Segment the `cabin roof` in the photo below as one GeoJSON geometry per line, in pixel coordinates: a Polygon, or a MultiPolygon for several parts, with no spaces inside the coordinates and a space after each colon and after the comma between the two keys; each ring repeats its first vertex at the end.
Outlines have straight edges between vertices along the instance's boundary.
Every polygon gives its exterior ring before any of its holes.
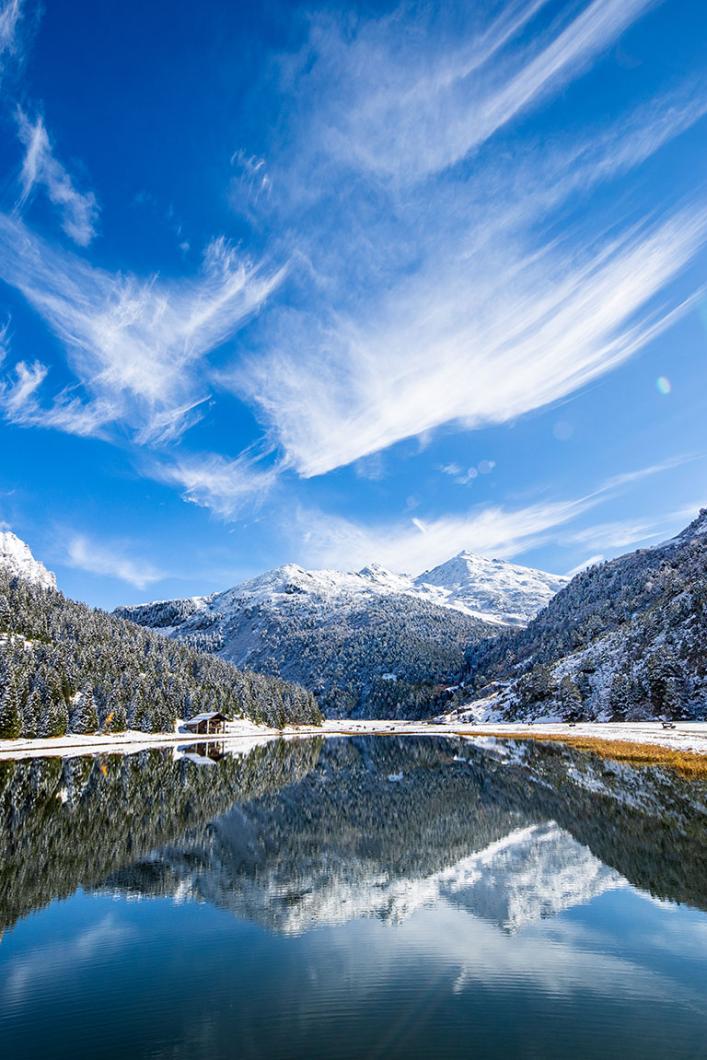
{"type": "Polygon", "coordinates": [[[225,721],[227,719],[225,715],[217,711],[212,712],[206,712],[198,714],[186,720],[186,724],[198,723],[204,721],[211,721],[216,719],[225,721]]]}

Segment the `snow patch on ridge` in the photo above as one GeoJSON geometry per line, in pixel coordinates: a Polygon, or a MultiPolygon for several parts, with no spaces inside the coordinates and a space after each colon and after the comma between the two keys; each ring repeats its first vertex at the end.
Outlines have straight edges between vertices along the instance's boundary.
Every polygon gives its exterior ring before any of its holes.
{"type": "Polygon", "coordinates": [[[12,574],[41,587],[47,589],[56,589],[56,576],[40,562],[35,559],[27,544],[10,531],[0,531],[0,566],[9,569],[12,574]]]}

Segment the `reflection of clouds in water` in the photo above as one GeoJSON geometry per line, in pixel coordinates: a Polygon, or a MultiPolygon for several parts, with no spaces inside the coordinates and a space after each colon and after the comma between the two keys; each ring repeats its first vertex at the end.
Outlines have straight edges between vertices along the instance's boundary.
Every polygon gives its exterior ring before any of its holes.
{"type": "MultiPolygon", "coordinates": [[[[445,966],[452,991],[458,994],[469,988],[507,989],[510,983],[515,989],[566,999],[580,995],[591,995],[594,999],[633,1000],[639,994],[646,1002],[680,1003],[707,1015],[704,996],[682,982],[676,990],[676,982],[667,974],[645,966],[647,960],[653,964],[652,937],[644,939],[640,953],[620,955],[611,951],[614,947],[625,949],[625,939],[616,939],[608,929],[565,919],[536,923],[513,935],[502,932],[493,924],[476,918],[443,901],[433,910],[422,910],[398,929],[400,937],[395,950],[395,960],[405,963],[410,956],[436,969],[445,966]]],[[[661,923],[656,923],[656,947],[680,957],[685,956],[685,936],[680,934],[677,925],[673,938],[660,936],[661,923]]],[[[367,942],[368,960],[375,947],[378,976],[386,977],[384,966],[392,957],[387,943],[375,933],[367,942]]],[[[624,919],[630,935],[633,919],[629,906],[624,919]]],[[[634,920],[637,933],[643,921],[643,910],[634,920]]],[[[703,938],[698,953],[704,957],[703,938]]]]}
{"type": "Polygon", "coordinates": [[[69,973],[82,963],[91,961],[99,955],[112,956],[136,931],[131,925],[119,923],[114,913],[109,913],[72,939],[34,948],[25,956],[19,958],[7,977],[4,992],[8,1000],[20,1001],[30,989],[35,989],[38,983],[47,978],[54,980],[69,973]]]}
{"type": "Polygon", "coordinates": [[[630,921],[625,926],[621,944],[635,945],[661,951],[678,959],[705,960],[707,953],[707,921],[703,913],[684,908],[678,904],[655,899],[646,894],[642,896],[659,910],[659,916],[647,923],[643,920],[630,921]],[[676,916],[665,916],[671,912],[676,916]]]}

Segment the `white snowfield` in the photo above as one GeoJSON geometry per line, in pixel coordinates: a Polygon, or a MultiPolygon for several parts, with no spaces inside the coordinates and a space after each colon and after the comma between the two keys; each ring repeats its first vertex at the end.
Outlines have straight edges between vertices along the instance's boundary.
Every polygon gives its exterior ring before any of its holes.
{"type": "Polygon", "coordinates": [[[56,589],[56,577],[42,563],[35,559],[27,544],[10,531],[0,531],[0,566],[8,569],[12,574],[41,587],[47,589],[56,589]]]}
{"type": "Polygon", "coordinates": [[[291,738],[316,736],[333,737],[347,735],[460,735],[468,738],[481,739],[499,735],[518,738],[548,735],[589,737],[611,741],[617,740],[663,747],[707,755],[707,722],[675,722],[675,729],[663,729],[661,722],[602,723],[579,723],[572,727],[564,723],[502,723],[478,724],[434,721],[327,719],[322,726],[294,726],[279,730],[257,725],[246,720],[229,722],[225,734],[195,737],[191,734],[176,731],[171,733],[148,733],[132,730],[119,734],[93,735],[68,735],[60,738],[0,740],[0,759],[35,757],[55,754],[64,757],[89,753],[131,753],[151,747],[202,744],[208,742],[224,743],[238,750],[242,741],[265,741],[281,737],[291,738]]]}

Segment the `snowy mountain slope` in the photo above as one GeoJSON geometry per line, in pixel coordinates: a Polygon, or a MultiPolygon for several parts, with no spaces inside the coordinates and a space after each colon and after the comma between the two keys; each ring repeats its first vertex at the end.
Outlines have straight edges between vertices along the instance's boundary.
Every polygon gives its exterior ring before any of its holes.
{"type": "Polygon", "coordinates": [[[675,538],[648,549],[642,549],[580,572],[524,630],[503,633],[495,642],[482,644],[470,652],[468,682],[484,700],[485,715],[508,719],[552,717],[633,720],[661,716],[707,717],[707,508],[675,538]]]}
{"type": "Polygon", "coordinates": [[[418,591],[426,593],[434,602],[466,611],[505,625],[525,625],[569,582],[568,578],[463,551],[450,560],[418,576],[413,583],[418,591]]]}
{"type": "Polygon", "coordinates": [[[56,589],[56,577],[40,562],[36,560],[28,546],[11,531],[0,531],[0,565],[14,575],[42,588],[49,589],[56,589]]]}
{"type": "Polygon", "coordinates": [[[456,684],[467,646],[495,633],[506,623],[518,623],[541,608],[562,579],[498,561],[490,561],[464,553],[440,568],[415,580],[374,565],[353,574],[330,570],[310,571],[296,565],[285,565],[226,591],[208,596],[119,608],[118,615],[215,653],[241,666],[295,680],[316,692],[323,708],[331,715],[421,716],[444,704],[444,686],[456,684]]]}
{"type": "Polygon", "coordinates": [[[394,575],[381,586],[381,574],[343,574],[331,571],[310,572],[290,564],[227,591],[210,596],[120,608],[117,614],[258,672],[287,677],[314,691],[322,708],[331,716],[421,716],[441,709],[445,701],[444,687],[454,683],[464,664],[464,652],[469,643],[494,633],[498,627],[458,611],[441,607],[397,590],[394,575]]]}
{"type": "Polygon", "coordinates": [[[227,717],[246,717],[270,724],[283,724],[289,719],[316,724],[322,719],[311,692],[267,675],[240,672],[223,660],[193,650],[112,615],[68,599],[54,588],[53,578],[12,535],[3,535],[13,563],[0,563],[0,737],[7,739],[63,736],[67,731],[82,734],[131,728],[155,732],[173,732],[176,719],[218,707],[227,717]]]}

